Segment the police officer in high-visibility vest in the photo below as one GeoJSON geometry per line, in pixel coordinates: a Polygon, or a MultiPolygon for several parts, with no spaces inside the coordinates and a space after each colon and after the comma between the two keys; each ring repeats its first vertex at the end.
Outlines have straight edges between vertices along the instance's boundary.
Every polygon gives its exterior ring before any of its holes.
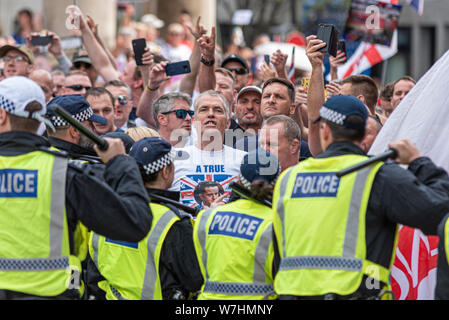
{"type": "Polygon", "coordinates": [[[55,114],[49,109],[53,106],[60,106],[74,118],[93,131],[93,126],[92,122],[103,124],[107,124],[107,119],[99,115],[95,114],[86,99],[81,95],[64,95],[58,96],[51,100],[47,106],[47,112],[46,116],[54,126],[55,130],[47,130],[48,140],[54,148],[68,152],[71,159],[78,160],[87,161],[91,163],[101,163],[101,161],[93,149],[93,144],[89,139],[58,115],[55,114]]]}
{"type": "Polygon", "coordinates": [[[273,197],[275,216],[273,223],[280,260],[277,264],[279,268],[274,281],[274,289],[281,299],[383,299],[392,298],[389,278],[395,252],[397,228],[398,223],[421,229],[425,234],[436,234],[438,224],[449,209],[449,177],[443,169],[436,167],[430,159],[421,156],[417,148],[406,139],[390,144],[398,153],[397,161],[401,164],[409,164],[408,171],[393,163],[378,163],[339,178],[334,173],[368,159],[360,147],[364,134],[368,114],[366,106],[356,97],[340,95],[331,98],[325,102],[320,111],[319,125],[321,146],[325,151],[315,158],[307,160],[283,172],[276,184],[273,197]]]}
{"type": "Polygon", "coordinates": [[[449,300],[449,214],[444,217],[440,224],[438,230],[439,241],[438,246],[438,251],[437,274],[435,292],[435,300],[449,300]]]}
{"type": "Polygon", "coordinates": [[[124,241],[138,241],[146,235],[151,225],[152,218],[147,196],[135,160],[125,155],[123,144],[120,140],[108,139],[109,145],[107,151],[96,150],[105,163],[104,180],[91,175],[89,171],[69,163],[66,153],[52,149],[47,139],[35,134],[41,122],[47,122],[45,98],[43,91],[35,82],[23,77],[13,77],[0,81],[0,299],[80,299],[84,290],[84,285],[80,278],[81,266],[76,250],[80,246],[74,234],[79,221],[88,228],[114,239],[124,241]]]}
{"type": "Polygon", "coordinates": [[[280,167],[277,158],[262,149],[257,149],[244,156],[241,166],[241,173],[239,177],[239,183],[250,190],[252,200],[243,198],[218,207],[201,211],[195,223],[194,232],[195,249],[205,282],[198,297],[202,300],[258,300],[275,298],[272,282],[273,278],[273,250],[272,211],[270,206],[263,204],[266,199],[270,200],[275,182],[280,173],[280,167]]]}
{"type": "MultiPolygon", "coordinates": [[[[100,275],[95,276],[91,272],[89,284],[96,282],[101,291],[93,289],[95,299],[122,300],[165,300],[172,299],[183,300],[193,297],[196,292],[200,290],[203,280],[195,254],[192,235],[193,229],[191,218],[193,217],[167,201],[152,202],[150,204],[153,216],[153,221],[151,229],[145,238],[138,243],[118,242],[91,232],[89,250],[91,259],[100,275]]],[[[133,145],[129,155],[138,162],[142,177],[149,194],[154,194],[179,203],[179,192],[167,191],[174,179],[174,153],[170,144],[161,138],[144,138],[133,145]]]]}

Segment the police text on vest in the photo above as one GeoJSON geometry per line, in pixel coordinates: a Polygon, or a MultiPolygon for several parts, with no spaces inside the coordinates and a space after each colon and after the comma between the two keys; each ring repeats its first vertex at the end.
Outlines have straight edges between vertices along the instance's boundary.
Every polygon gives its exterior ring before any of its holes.
{"type": "Polygon", "coordinates": [[[256,234],[259,227],[263,220],[249,215],[232,212],[228,212],[218,211],[215,215],[209,229],[209,234],[223,235],[240,238],[244,239],[253,240],[256,234]]]}
{"type": "Polygon", "coordinates": [[[312,197],[336,197],[338,191],[340,179],[335,175],[335,172],[312,172],[310,173],[299,173],[296,178],[291,197],[293,198],[312,197]]]}
{"type": "Polygon", "coordinates": [[[37,193],[38,171],[36,170],[5,169],[0,170],[0,198],[37,198],[37,193]]]}

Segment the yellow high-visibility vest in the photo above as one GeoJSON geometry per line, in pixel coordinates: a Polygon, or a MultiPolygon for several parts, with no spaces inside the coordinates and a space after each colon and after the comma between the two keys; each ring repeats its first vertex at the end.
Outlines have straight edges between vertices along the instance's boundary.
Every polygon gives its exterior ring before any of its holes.
{"type": "Polygon", "coordinates": [[[275,298],[272,283],[272,264],[274,254],[272,240],[272,209],[252,201],[242,199],[219,207],[200,212],[194,226],[194,241],[195,249],[203,277],[205,281],[198,299],[202,300],[213,299],[217,300],[234,299],[254,299],[275,298]]]}
{"type": "Polygon", "coordinates": [[[0,156],[0,289],[4,289],[39,296],[55,296],[61,294],[68,289],[78,289],[81,295],[84,289],[80,276],[81,272],[81,264],[77,257],[70,255],[69,237],[65,205],[67,159],[40,151],[35,151],[23,155],[8,157],[0,156]]]}
{"type": "Polygon", "coordinates": [[[109,239],[92,232],[90,233],[89,248],[90,255],[100,273],[106,280],[98,283],[99,287],[106,292],[106,299],[111,300],[162,300],[162,292],[159,274],[159,270],[161,250],[166,236],[173,224],[181,219],[168,208],[159,204],[151,203],[150,206],[153,217],[152,225],[148,234],[144,239],[137,243],[126,242],[109,239]]]}
{"type": "MultiPolygon", "coordinates": [[[[366,259],[365,220],[367,207],[372,185],[377,172],[383,163],[377,164],[339,178],[334,173],[367,159],[365,156],[353,155],[345,155],[335,157],[319,159],[310,158],[283,172],[276,184],[273,199],[274,220],[273,224],[281,259],[279,269],[274,281],[274,288],[278,295],[315,296],[331,293],[346,295],[354,293],[360,286],[364,274],[375,280],[372,285],[381,285],[379,281],[389,285],[389,270],[366,259]]],[[[391,264],[393,262],[394,252],[392,252],[391,264]]]]}

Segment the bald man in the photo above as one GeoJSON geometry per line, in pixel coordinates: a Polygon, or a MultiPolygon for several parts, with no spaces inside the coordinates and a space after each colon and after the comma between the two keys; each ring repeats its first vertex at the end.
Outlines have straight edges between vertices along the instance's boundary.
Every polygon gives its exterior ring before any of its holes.
{"type": "Polygon", "coordinates": [[[38,69],[31,72],[30,76],[29,74],[29,79],[30,79],[37,83],[42,89],[45,95],[46,101],[47,104],[52,98],[54,83],[53,85],[52,75],[47,71],[42,69],[38,69]]]}

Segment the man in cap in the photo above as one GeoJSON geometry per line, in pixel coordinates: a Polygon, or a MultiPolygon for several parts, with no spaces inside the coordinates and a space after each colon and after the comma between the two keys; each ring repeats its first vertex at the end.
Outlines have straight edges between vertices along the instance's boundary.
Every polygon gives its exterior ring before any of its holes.
{"type": "Polygon", "coordinates": [[[235,54],[231,54],[224,59],[221,65],[221,67],[226,69],[232,72],[236,79],[236,89],[238,93],[245,85],[247,85],[250,79],[250,69],[247,63],[244,58],[240,56],[235,54]]]}
{"type": "MultiPolygon", "coordinates": [[[[236,121],[232,120],[229,128],[225,133],[225,144],[231,147],[235,147],[237,142],[246,136],[254,135],[258,133],[261,127],[262,119],[260,112],[261,95],[262,91],[259,87],[253,86],[249,86],[241,89],[235,100],[235,111],[236,121]]],[[[219,70],[227,70],[225,69],[216,69],[219,70]]]]}
{"type": "Polygon", "coordinates": [[[339,178],[335,173],[368,159],[360,146],[364,137],[368,111],[363,102],[354,96],[340,95],[328,99],[320,109],[320,117],[314,121],[319,123],[320,142],[324,152],[315,158],[310,158],[283,172],[276,184],[273,199],[273,208],[275,215],[273,223],[277,244],[275,250],[280,254],[280,262],[276,263],[278,269],[273,286],[282,299],[370,299],[391,298],[390,269],[394,258],[396,231],[399,223],[420,229],[427,234],[436,234],[438,225],[449,209],[449,178],[444,170],[435,166],[429,158],[422,157],[418,149],[407,139],[392,143],[389,147],[398,150],[397,163],[410,165],[406,171],[396,164],[379,162],[339,178]],[[298,220],[302,223],[291,223],[298,220]]]}
{"type": "Polygon", "coordinates": [[[85,72],[88,76],[92,84],[96,84],[95,83],[99,75],[99,73],[94,67],[90,58],[85,50],[81,50],[83,51],[76,52],[73,57],[72,62],[72,71],[77,70],[85,72]]]}
{"type": "Polygon", "coordinates": [[[48,137],[51,144],[54,148],[68,152],[72,159],[98,162],[98,158],[93,148],[93,144],[88,138],[62,118],[51,111],[51,107],[58,106],[62,108],[70,114],[74,118],[93,131],[93,122],[101,124],[108,124],[106,119],[94,113],[91,107],[84,97],[80,95],[63,95],[55,98],[47,105],[47,117],[54,126],[55,131],[47,130],[48,137]]]}
{"type": "Polygon", "coordinates": [[[241,89],[237,95],[235,108],[238,125],[246,132],[253,131],[250,133],[254,134],[258,133],[261,127],[263,119],[260,110],[262,94],[262,89],[256,86],[248,86],[241,89]]]}
{"type": "Polygon", "coordinates": [[[82,229],[94,230],[112,239],[123,241],[140,241],[149,231],[152,220],[151,210],[148,206],[149,201],[135,160],[125,155],[121,140],[107,139],[109,146],[104,152],[95,147],[106,166],[100,177],[87,166],[69,163],[66,152],[54,151],[46,139],[34,134],[41,122],[49,122],[45,117],[46,107],[44,94],[37,84],[25,77],[11,77],[0,82],[0,206],[2,210],[0,217],[0,299],[81,299],[84,289],[80,276],[82,271],[81,262],[87,254],[87,240],[82,229]]]}
{"type": "MultiPolygon", "coordinates": [[[[293,84],[290,81],[283,78],[271,78],[265,82],[262,88],[261,102],[260,111],[262,119],[265,121],[273,116],[282,115],[293,117],[296,108],[295,101],[295,92],[293,84]]],[[[259,147],[259,135],[258,134],[251,136],[246,136],[236,142],[235,148],[249,152],[254,149],[259,147]]],[[[299,160],[306,158],[311,156],[308,145],[305,141],[301,140],[300,143],[300,147],[299,160]]]]}
{"type": "Polygon", "coordinates": [[[4,62],[4,75],[6,78],[14,76],[21,76],[28,77],[33,70],[34,66],[34,58],[33,54],[27,47],[23,46],[18,47],[9,45],[6,45],[0,48],[0,58],[2,58],[4,62]]]}
{"type": "Polygon", "coordinates": [[[93,288],[92,293],[99,299],[117,300],[121,299],[140,300],[166,300],[171,299],[184,300],[201,288],[203,280],[196,257],[193,243],[191,215],[183,210],[181,205],[176,204],[179,200],[180,196],[179,192],[167,191],[174,179],[174,168],[172,146],[162,138],[144,138],[133,145],[130,155],[137,161],[148,194],[168,199],[168,201],[152,199],[150,205],[153,215],[153,222],[152,227],[146,238],[138,243],[119,243],[93,233],[90,242],[90,255],[94,264],[93,269],[97,269],[101,275],[91,273],[89,283],[98,285],[103,291],[93,288]],[[129,255],[130,247],[138,254],[129,255]]]}

